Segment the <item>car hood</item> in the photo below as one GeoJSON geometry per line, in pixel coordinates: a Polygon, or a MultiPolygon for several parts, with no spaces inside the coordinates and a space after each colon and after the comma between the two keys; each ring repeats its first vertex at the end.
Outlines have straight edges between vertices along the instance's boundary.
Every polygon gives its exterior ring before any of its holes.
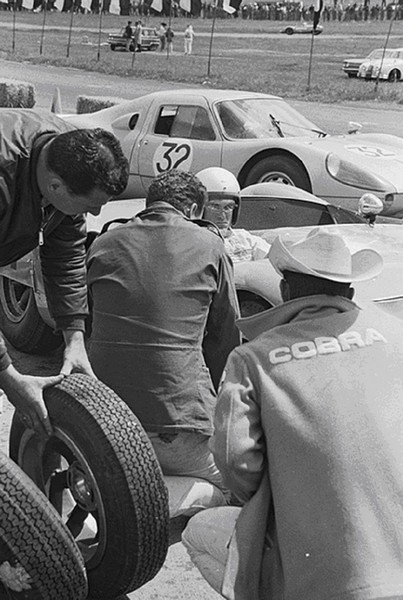
{"type": "Polygon", "coordinates": [[[327,154],[334,153],[342,159],[355,164],[365,170],[370,171],[385,181],[385,180],[395,185],[398,191],[403,191],[403,139],[393,135],[383,134],[362,134],[358,134],[329,136],[324,138],[312,139],[306,140],[306,143],[327,154]]]}
{"type": "MultiPolygon", "coordinates": [[[[403,319],[403,280],[401,275],[403,271],[403,224],[377,224],[373,227],[363,224],[325,226],[327,230],[341,234],[353,253],[362,248],[370,248],[376,250],[383,258],[384,266],[380,275],[368,281],[353,284],[356,292],[355,297],[358,303],[374,301],[381,308],[403,319]]],[[[279,288],[280,276],[275,272],[268,258],[260,261],[240,263],[235,264],[235,276],[237,288],[246,289],[262,296],[273,304],[281,303],[279,288]]],[[[278,235],[292,242],[297,241],[305,237],[312,227],[302,227],[300,228],[283,228],[253,232],[264,238],[267,242],[272,243],[278,235]]]]}

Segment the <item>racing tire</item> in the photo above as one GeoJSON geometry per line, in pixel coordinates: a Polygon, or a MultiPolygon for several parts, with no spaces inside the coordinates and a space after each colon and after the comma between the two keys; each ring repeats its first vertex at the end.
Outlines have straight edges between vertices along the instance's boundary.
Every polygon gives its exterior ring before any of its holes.
{"type": "Polygon", "coordinates": [[[401,74],[399,70],[398,69],[394,69],[389,73],[388,80],[390,82],[396,82],[400,81],[401,78],[401,74]]]}
{"type": "Polygon", "coordinates": [[[89,598],[109,600],[137,589],[154,577],[164,563],[168,547],[169,522],[168,493],[159,464],[147,435],[132,411],[114,392],[101,382],[83,374],[74,374],[67,377],[58,385],[44,390],[44,397],[54,431],[52,436],[45,442],[31,430],[26,429],[17,412],[13,419],[10,435],[10,455],[44,492],[61,516],[83,554],[88,578],[89,598]]]}
{"type": "Polygon", "coordinates": [[[58,513],[27,475],[12,461],[0,452],[0,599],[5,600],[84,600],[87,596],[87,580],[83,558],[69,531],[62,522],[58,513]],[[16,588],[16,584],[23,582],[27,583],[30,589],[16,588]]]}
{"type": "Polygon", "coordinates": [[[48,353],[61,345],[62,339],[61,335],[55,333],[43,320],[37,308],[33,289],[7,277],[0,276],[0,329],[9,342],[18,350],[32,354],[48,353]]]}
{"type": "Polygon", "coordinates": [[[312,193],[310,181],[308,176],[305,170],[296,160],[291,157],[279,155],[273,155],[265,158],[256,163],[250,170],[246,177],[245,184],[241,187],[246,187],[255,183],[268,182],[273,182],[282,183],[295,186],[312,193]]]}
{"type": "Polygon", "coordinates": [[[285,30],[285,33],[288,35],[293,35],[294,33],[294,32],[293,28],[289,27],[288,26],[285,30]]]}

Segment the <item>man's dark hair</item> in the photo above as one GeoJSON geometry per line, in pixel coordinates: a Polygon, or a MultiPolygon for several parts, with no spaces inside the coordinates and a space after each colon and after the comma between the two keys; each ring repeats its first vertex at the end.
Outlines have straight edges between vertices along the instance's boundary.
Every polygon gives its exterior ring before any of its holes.
{"type": "Polygon", "coordinates": [[[314,295],[319,295],[324,294],[334,296],[342,296],[350,298],[351,294],[351,283],[344,283],[326,279],[302,273],[284,270],[283,275],[284,280],[288,283],[289,289],[289,300],[296,298],[314,295]]]}
{"type": "Polygon", "coordinates": [[[190,173],[175,169],[169,171],[160,175],[153,180],[148,190],[146,200],[146,206],[159,201],[163,201],[168,203],[182,212],[196,202],[199,212],[202,212],[207,198],[207,191],[205,187],[196,176],[190,173]]]}
{"type": "Polygon", "coordinates": [[[79,129],[59,134],[51,142],[47,155],[46,164],[48,169],[60,177],[72,193],[78,195],[85,195],[98,188],[111,196],[118,196],[123,192],[127,184],[129,171],[128,162],[124,155],[118,139],[111,133],[100,128],[94,129],[79,129]]]}

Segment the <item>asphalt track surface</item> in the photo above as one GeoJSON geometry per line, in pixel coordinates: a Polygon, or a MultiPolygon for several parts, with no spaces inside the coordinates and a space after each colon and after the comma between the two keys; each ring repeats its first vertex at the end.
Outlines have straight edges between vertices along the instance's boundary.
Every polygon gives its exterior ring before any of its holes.
{"type": "MultiPolygon", "coordinates": [[[[125,79],[113,76],[47,66],[36,66],[25,63],[14,63],[0,59],[0,69],[1,77],[34,83],[36,94],[36,108],[49,109],[55,87],[59,88],[61,97],[63,112],[75,112],[77,95],[111,96],[129,99],[157,90],[186,87],[182,84],[143,80],[125,79]]],[[[171,534],[171,544],[165,564],[156,577],[140,589],[118,600],[219,600],[220,596],[209,587],[189,560],[186,552],[180,541],[180,533],[184,521],[173,523],[171,534]]],[[[293,106],[323,129],[332,133],[346,132],[348,121],[359,121],[363,126],[363,131],[390,133],[403,137],[403,107],[384,105],[373,103],[352,103],[342,106],[290,101],[293,106]]],[[[23,372],[32,374],[45,375],[57,373],[59,366],[59,361],[53,357],[44,357],[30,356],[12,351],[15,366],[23,372]]],[[[5,402],[2,413],[0,400],[0,450],[7,451],[8,426],[13,411],[5,402]]]]}

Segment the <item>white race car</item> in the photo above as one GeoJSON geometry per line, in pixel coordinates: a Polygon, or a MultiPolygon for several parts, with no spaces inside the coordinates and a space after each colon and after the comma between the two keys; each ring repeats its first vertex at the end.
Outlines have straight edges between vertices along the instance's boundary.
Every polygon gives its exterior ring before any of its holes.
{"type": "Polygon", "coordinates": [[[299,187],[341,207],[357,210],[360,197],[365,192],[373,192],[383,201],[383,214],[403,217],[403,140],[397,136],[359,133],[331,136],[309,121],[279,97],[249,92],[207,89],[184,89],[175,91],[167,90],[146,95],[91,114],[64,115],[65,119],[79,127],[102,127],[114,133],[120,141],[130,164],[130,179],[124,198],[143,198],[151,181],[158,174],[175,167],[196,173],[209,166],[221,166],[234,173],[242,187],[261,182],[281,182],[299,187]]]}
{"type": "MultiPolygon", "coordinates": [[[[365,293],[365,299],[381,301],[387,306],[391,305],[403,313],[403,288],[399,274],[403,266],[403,226],[400,222],[383,224],[393,220],[381,216],[373,228],[369,226],[368,219],[358,214],[330,204],[301,189],[277,183],[262,183],[247,187],[242,192],[242,204],[236,227],[247,229],[271,242],[279,231],[289,231],[291,235],[301,235],[300,230],[320,226],[337,228],[350,239],[356,238],[380,250],[387,265],[382,278],[370,283],[365,293]]],[[[2,332],[17,349],[27,352],[47,352],[61,341],[52,334],[53,323],[48,310],[37,250],[12,265],[0,269],[0,324],[2,332]]],[[[277,277],[268,260],[254,262],[236,263],[235,270],[237,291],[243,315],[269,308],[280,301],[277,277]]],[[[128,199],[110,202],[104,206],[98,216],[87,215],[88,245],[92,242],[95,236],[112,221],[129,219],[144,208],[144,199],[128,199]]],[[[376,208],[372,208],[371,202],[361,203],[366,212],[371,214],[382,210],[382,205],[378,199],[376,208]]]]}

